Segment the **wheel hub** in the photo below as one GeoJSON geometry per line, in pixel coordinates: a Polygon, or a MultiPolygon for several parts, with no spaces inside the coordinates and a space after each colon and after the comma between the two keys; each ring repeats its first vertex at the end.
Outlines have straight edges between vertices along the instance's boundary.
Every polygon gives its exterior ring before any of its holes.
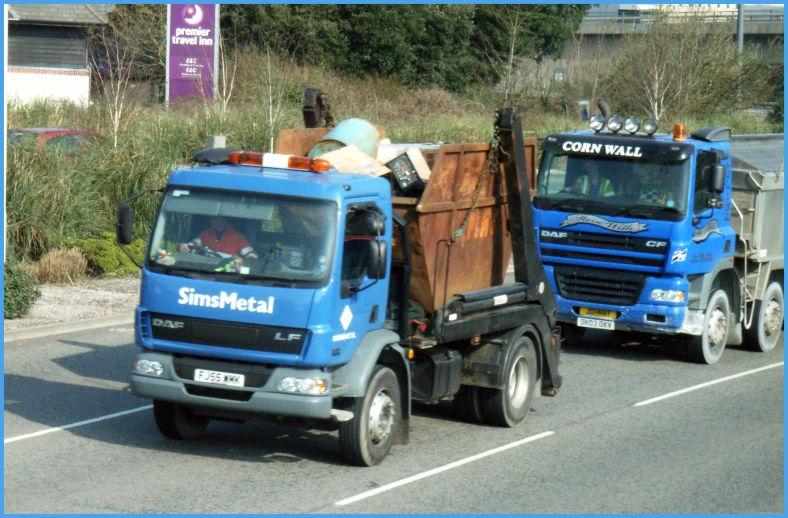
{"type": "Polygon", "coordinates": [[[780,306],[775,299],[770,299],[764,310],[764,330],[767,336],[770,336],[776,332],[779,332],[782,322],[782,311],[780,306]]]}
{"type": "Polygon", "coordinates": [[[708,334],[709,342],[715,347],[721,344],[725,338],[727,322],[726,315],[718,308],[714,308],[708,322],[708,334]]]}
{"type": "Polygon", "coordinates": [[[527,398],[529,387],[529,375],[528,366],[524,357],[519,357],[511,372],[508,385],[508,391],[509,399],[513,407],[519,408],[523,405],[527,398]]]}
{"type": "Polygon", "coordinates": [[[368,425],[370,439],[373,443],[378,444],[386,440],[391,433],[392,428],[395,416],[394,403],[386,391],[380,391],[374,398],[370,407],[369,420],[369,427],[368,425]]]}

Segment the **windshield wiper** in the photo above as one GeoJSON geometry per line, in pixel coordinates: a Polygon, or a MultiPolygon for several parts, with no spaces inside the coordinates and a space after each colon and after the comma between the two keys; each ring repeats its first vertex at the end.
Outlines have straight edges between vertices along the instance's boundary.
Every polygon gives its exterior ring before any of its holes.
{"type": "Polygon", "coordinates": [[[622,208],[621,210],[613,214],[613,216],[630,215],[635,215],[636,211],[640,211],[639,214],[647,217],[655,212],[664,212],[679,213],[680,211],[675,207],[660,206],[645,204],[637,204],[622,208]]]}
{"type": "Polygon", "coordinates": [[[166,275],[172,275],[185,277],[189,277],[194,271],[192,270],[180,268],[173,265],[166,265],[152,261],[148,262],[148,268],[152,271],[158,273],[162,273],[166,275]]]}
{"type": "Polygon", "coordinates": [[[550,203],[545,210],[552,210],[556,208],[559,208],[563,210],[571,210],[573,205],[575,205],[577,201],[586,201],[580,198],[566,198],[550,203]]]}

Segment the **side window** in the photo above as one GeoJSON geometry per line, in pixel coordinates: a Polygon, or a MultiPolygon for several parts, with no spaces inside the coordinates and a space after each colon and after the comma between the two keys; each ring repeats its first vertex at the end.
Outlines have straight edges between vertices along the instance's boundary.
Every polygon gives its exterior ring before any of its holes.
{"type": "Polygon", "coordinates": [[[567,155],[555,156],[550,157],[550,161],[544,173],[540,178],[540,182],[538,186],[538,195],[553,194],[562,190],[566,179],[567,161],[567,155]]]}
{"type": "Polygon", "coordinates": [[[367,213],[363,211],[353,211],[348,213],[346,221],[343,250],[341,280],[354,281],[362,280],[366,275],[372,246],[376,237],[369,232],[367,224],[367,213]]]}
{"type": "Polygon", "coordinates": [[[708,208],[708,201],[711,194],[709,190],[709,185],[713,167],[717,162],[717,158],[714,153],[706,151],[700,151],[697,156],[693,211],[695,214],[702,212],[708,208]]]}
{"type": "Polygon", "coordinates": [[[80,146],[80,142],[77,135],[62,135],[51,139],[46,142],[45,147],[46,151],[51,152],[53,151],[63,153],[69,153],[78,150],[80,146]]]}

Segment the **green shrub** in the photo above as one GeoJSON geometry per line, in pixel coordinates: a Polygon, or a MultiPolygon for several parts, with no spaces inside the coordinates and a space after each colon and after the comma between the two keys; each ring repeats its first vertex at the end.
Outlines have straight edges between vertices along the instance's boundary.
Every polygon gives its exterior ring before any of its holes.
{"type": "MultiPolygon", "coordinates": [[[[81,249],[87,260],[89,270],[93,275],[112,274],[126,275],[138,272],[138,268],[115,241],[115,236],[108,232],[102,234],[100,238],[78,240],[73,244],[81,249]]],[[[142,239],[136,239],[131,245],[124,247],[127,251],[139,265],[143,261],[146,244],[142,239]]]]}
{"type": "Polygon", "coordinates": [[[35,279],[20,267],[14,265],[4,264],[4,318],[9,319],[24,317],[28,312],[32,304],[40,295],[35,279]]]}

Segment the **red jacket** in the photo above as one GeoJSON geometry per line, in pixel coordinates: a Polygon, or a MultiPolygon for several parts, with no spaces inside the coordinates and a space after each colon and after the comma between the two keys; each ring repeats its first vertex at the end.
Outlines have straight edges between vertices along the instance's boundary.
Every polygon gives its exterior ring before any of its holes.
{"type": "Polygon", "coordinates": [[[258,257],[244,236],[228,224],[220,239],[217,239],[216,234],[213,228],[209,228],[202,232],[192,241],[188,244],[198,246],[203,245],[216,252],[230,256],[235,255],[239,255],[243,257],[254,258],[258,257]]]}

